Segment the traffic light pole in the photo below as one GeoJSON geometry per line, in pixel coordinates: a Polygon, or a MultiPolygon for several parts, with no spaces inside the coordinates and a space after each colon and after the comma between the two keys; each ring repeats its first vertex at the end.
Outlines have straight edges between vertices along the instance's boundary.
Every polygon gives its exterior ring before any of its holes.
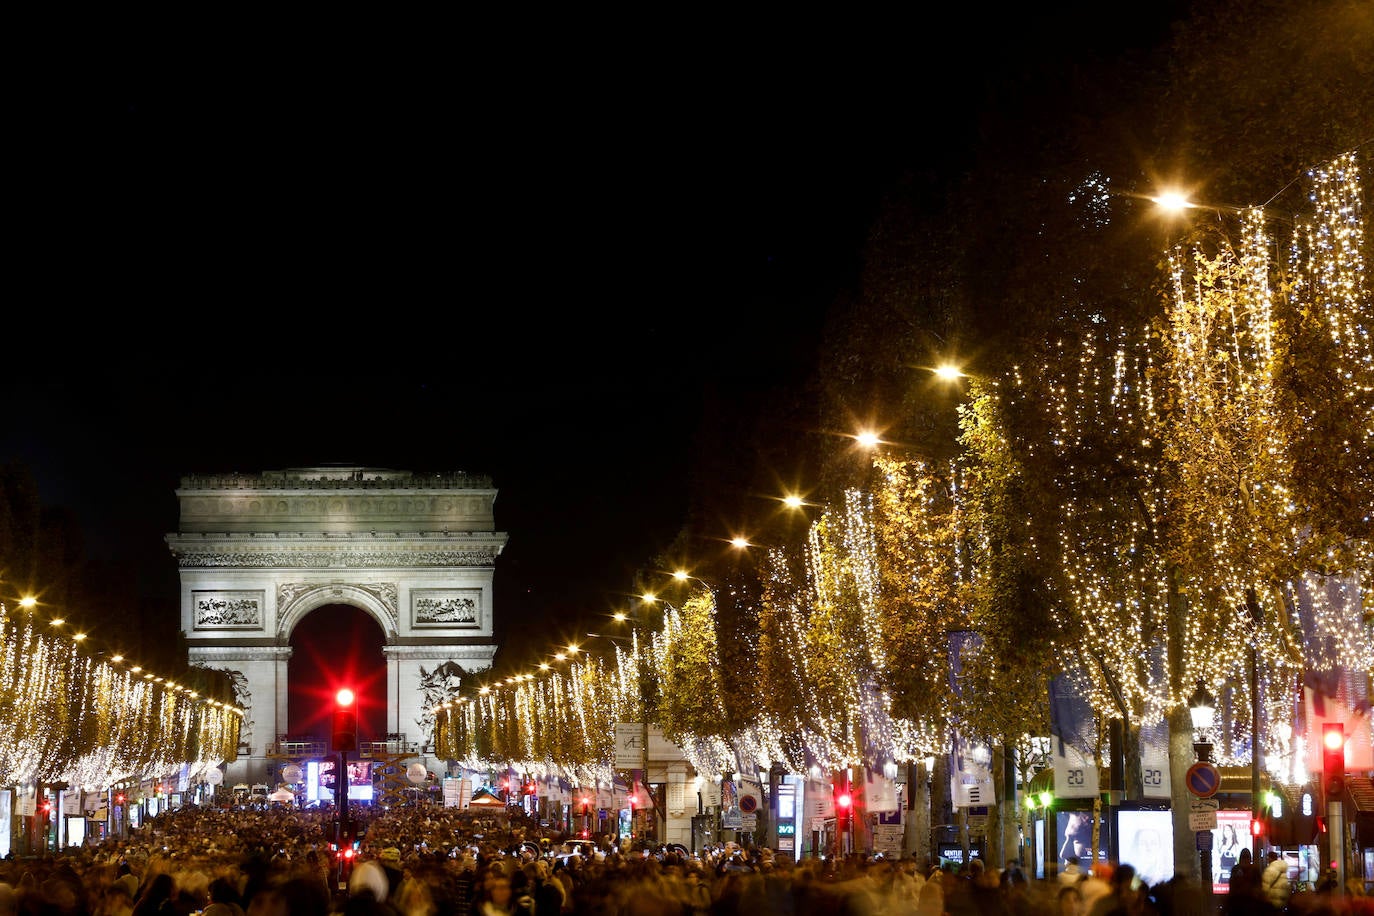
{"type": "Polygon", "coordinates": [[[357,748],[357,716],[356,697],[352,690],[346,687],[337,691],[335,708],[333,716],[332,743],[338,754],[337,770],[335,776],[335,803],[337,811],[335,846],[338,853],[338,885],[342,890],[346,881],[346,862],[350,856],[352,839],[348,811],[349,777],[347,766],[347,753],[357,748]]]}
{"type": "Polygon", "coordinates": [[[1345,834],[1342,799],[1330,799],[1327,804],[1327,815],[1329,846],[1329,860],[1335,863],[1336,879],[1333,895],[1340,896],[1345,892],[1346,871],[1345,834]]]}
{"type": "Polygon", "coordinates": [[[1335,896],[1344,894],[1346,874],[1346,840],[1345,836],[1343,802],[1346,789],[1345,762],[1345,750],[1346,736],[1342,722],[1325,722],[1322,727],[1323,779],[1323,794],[1326,800],[1329,851],[1328,858],[1334,865],[1336,872],[1335,896]]]}
{"type": "Polygon", "coordinates": [[[336,840],[339,849],[342,850],[349,841],[348,788],[347,751],[339,751],[335,784],[335,803],[338,814],[336,840]]]}

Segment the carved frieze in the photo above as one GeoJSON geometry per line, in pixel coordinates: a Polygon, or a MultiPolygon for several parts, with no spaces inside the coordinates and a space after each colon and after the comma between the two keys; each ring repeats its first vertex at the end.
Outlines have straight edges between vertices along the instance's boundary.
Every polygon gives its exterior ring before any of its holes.
{"type": "Polygon", "coordinates": [[[480,629],[482,617],[481,589],[416,589],[411,592],[411,624],[413,628],[480,629]]]}
{"type": "Polygon", "coordinates": [[[234,590],[230,591],[193,591],[194,630],[229,630],[260,629],[263,624],[263,607],[266,593],[261,590],[234,590]]]}
{"type": "Polygon", "coordinates": [[[453,550],[403,551],[368,551],[356,550],[326,551],[284,551],[268,552],[207,550],[179,552],[176,557],[179,568],[402,568],[479,567],[493,566],[498,551],[495,547],[453,550]]]}

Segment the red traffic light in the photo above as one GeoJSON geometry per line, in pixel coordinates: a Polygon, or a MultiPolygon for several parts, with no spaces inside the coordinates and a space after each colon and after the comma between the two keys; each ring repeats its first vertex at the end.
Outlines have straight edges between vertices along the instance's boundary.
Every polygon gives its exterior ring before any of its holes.
{"type": "Polygon", "coordinates": [[[847,792],[842,791],[836,796],[835,801],[836,807],[842,810],[847,810],[852,807],[853,801],[852,796],[847,792]]]}
{"type": "Polygon", "coordinates": [[[1346,738],[1342,723],[1324,723],[1322,741],[1323,769],[1323,787],[1328,801],[1334,800],[1345,792],[1345,744],[1346,738]]]}
{"type": "Polygon", "coordinates": [[[1264,822],[1259,818],[1253,818],[1250,823],[1250,832],[1253,837],[1261,837],[1264,833],[1264,822]]]}
{"type": "Polygon", "coordinates": [[[357,720],[358,716],[354,692],[345,686],[336,692],[336,706],[333,713],[333,725],[332,732],[334,750],[342,753],[357,750],[357,720]]]}
{"type": "Polygon", "coordinates": [[[120,805],[124,804],[126,800],[126,796],[122,793],[116,795],[115,800],[116,804],[120,805]]]}

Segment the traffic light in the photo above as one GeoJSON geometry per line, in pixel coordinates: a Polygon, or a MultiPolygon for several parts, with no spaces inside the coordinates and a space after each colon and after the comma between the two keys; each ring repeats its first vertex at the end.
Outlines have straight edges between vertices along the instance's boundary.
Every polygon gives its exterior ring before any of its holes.
{"type": "Polygon", "coordinates": [[[341,688],[336,695],[336,703],[333,715],[333,747],[336,752],[348,752],[357,750],[357,711],[354,692],[348,688],[341,688]]]}
{"type": "Polygon", "coordinates": [[[125,804],[126,796],[122,793],[120,793],[115,796],[115,802],[117,805],[121,805],[125,804]]]}
{"type": "Polygon", "coordinates": [[[1252,817],[1250,824],[1250,832],[1252,837],[1258,839],[1265,835],[1265,825],[1263,815],[1252,817]]]}
{"type": "Polygon", "coordinates": [[[841,778],[837,778],[833,786],[834,800],[834,805],[837,827],[843,829],[849,824],[853,811],[853,799],[847,775],[841,778]]]}
{"type": "Polygon", "coordinates": [[[1323,723],[1323,787],[1325,796],[1328,802],[1339,800],[1345,791],[1345,737],[1342,723],[1323,723]]]}

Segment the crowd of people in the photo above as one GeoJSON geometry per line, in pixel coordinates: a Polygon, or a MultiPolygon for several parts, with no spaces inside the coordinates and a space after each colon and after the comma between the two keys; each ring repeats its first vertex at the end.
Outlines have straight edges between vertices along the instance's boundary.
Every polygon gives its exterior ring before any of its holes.
{"type": "Polygon", "coordinates": [[[1229,893],[1210,905],[1195,885],[1179,877],[1147,888],[1129,864],[1065,870],[1048,880],[1031,879],[1015,862],[994,869],[975,857],[964,866],[862,855],[801,859],[727,842],[693,853],[680,846],[630,848],[610,842],[581,844],[520,815],[493,817],[445,807],[365,808],[350,813],[356,857],[340,858],[329,809],[184,807],[152,818],[126,838],[109,838],[53,856],[0,860],[0,916],[450,916],[600,916],[1075,916],[1374,916],[1374,898],[1364,897],[1357,881],[1342,895],[1331,885],[1280,897],[1271,869],[1240,861],[1233,870],[1229,893]]]}

